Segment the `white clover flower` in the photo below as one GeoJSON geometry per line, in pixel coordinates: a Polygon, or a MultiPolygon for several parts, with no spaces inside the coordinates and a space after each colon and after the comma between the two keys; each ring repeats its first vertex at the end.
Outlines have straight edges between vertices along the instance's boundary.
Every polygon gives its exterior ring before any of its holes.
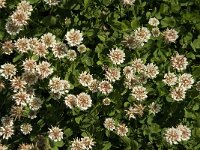
{"type": "Polygon", "coordinates": [[[2,65],[1,64],[0,75],[6,79],[10,79],[9,78],[11,79],[14,75],[15,77],[17,70],[15,66],[13,64],[9,63],[6,63],[2,65]]]}
{"type": "Polygon", "coordinates": [[[191,88],[193,83],[194,83],[194,80],[191,74],[185,73],[181,75],[180,75],[178,79],[179,85],[180,86],[186,89],[190,89],[191,88]]]}
{"type": "Polygon", "coordinates": [[[112,62],[112,63],[116,65],[117,64],[118,65],[123,63],[125,59],[125,54],[121,49],[117,48],[113,49],[113,47],[110,51],[110,54],[109,52],[108,56],[112,62]]]}
{"type": "Polygon", "coordinates": [[[149,64],[147,64],[145,71],[145,75],[149,78],[153,79],[156,78],[156,77],[159,73],[159,69],[158,68],[155,64],[151,63],[149,64]]]}
{"type": "Polygon", "coordinates": [[[163,82],[168,85],[171,86],[175,85],[177,82],[177,78],[175,74],[173,73],[172,73],[168,72],[170,73],[166,73],[164,76],[163,82]]]}
{"type": "Polygon", "coordinates": [[[26,84],[27,85],[26,81],[25,81],[20,77],[15,77],[9,81],[11,81],[11,86],[14,90],[14,92],[25,89],[26,84]]]}
{"type": "Polygon", "coordinates": [[[116,125],[115,127],[115,121],[111,118],[106,118],[104,122],[104,127],[109,130],[111,131],[115,130],[116,125]]]}
{"type": "Polygon", "coordinates": [[[93,138],[87,137],[87,136],[83,138],[81,138],[81,142],[86,146],[83,146],[87,149],[93,149],[91,148],[95,145],[95,141],[94,143],[93,138]]]}
{"type": "Polygon", "coordinates": [[[171,57],[171,64],[173,68],[179,70],[177,71],[181,71],[185,70],[188,64],[187,58],[185,57],[183,56],[185,55],[179,55],[177,52],[176,56],[171,57]]]}
{"type": "Polygon", "coordinates": [[[71,142],[72,144],[71,145],[71,149],[69,150],[82,150],[86,149],[86,148],[85,144],[78,138],[76,138],[71,142]]]}
{"type": "Polygon", "coordinates": [[[38,55],[40,57],[47,57],[45,56],[49,53],[45,44],[41,42],[37,42],[37,45],[34,46],[34,49],[32,49],[34,54],[38,55]]]}
{"type": "Polygon", "coordinates": [[[180,86],[176,87],[172,89],[170,95],[171,93],[171,97],[174,99],[172,100],[179,101],[183,101],[181,100],[185,99],[186,89],[180,86]]]}
{"type": "Polygon", "coordinates": [[[139,58],[140,59],[136,58],[137,59],[133,60],[132,65],[133,70],[136,72],[140,73],[144,73],[146,68],[146,66],[145,66],[143,61],[139,58]]]}
{"type": "Polygon", "coordinates": [[[46,61],[42,61],[42,62],[38,64],[36,69],[38,74],[39,74],[40,78],[42,79],[46,78],[53,73],[53,68],[51,68],[51,64],[50,63],[46,61]]]}
{"type": "Polygon", "coordinates": [[[35,111],[39,110],[42,106],[42,102],[41,99],[38,98],[33,96],[30,98],[28,105],[29,103],[29,108],[34,111],[35,111]]]}
{"type": "Polygon", "coordinates": [[[95,79],[94,79],[90,81],[88,85],[89,90],[93,92],[93,93],[98,91],[99,81],[95,79]]]}
{"type": "Polygon", "coordinates": [[[141,101],[146,99],[147,97],[147,92],[145,87],[141,86],[135,86],[132,90],[132,95],[136,100],[141,101]]]}
{"type": "Polygon", "coordinates": [[[1,123],[2,121],[3,126],[13,126],[14,124],[13,118],[11,117],[6,116],[1,118],[1,123]]]}
{"type": "Polygon", "coordinates": [[[123,74],[124,74],[126,78],[128,78],[133,75],[133,71],[134,72],[132,67],[131,66],[127,66],[123,68],[123,74]]]}
{"type": "Polygon", "coordinates": [[[78,95],[77,96],[77,107],[81,109],[82,110],[86,110],[90,107],[92,106],[92,100],[90,96],[90,95],[87,94],[83,92],[78,95]]]}
{"type": "Polygon", "coordinates": [[[11,107],[11,113],[10,111],[11,117],[13,117],[14,119],[18,119],[21,120],[19,119],[23,116],[24,108],[22,106],[18,106],[14,105],[11,107]]]}
{"type": "Polygon", "coordinates": [[[45,44],[47,48],[49,47],[53,47],[54,46],[56,42],[56,38],[54,34],[53,36],[53,34],[48,32],[49,33],[47,33],[43,35],[42,34],[41,41],[41,42],[45,44]]]}
{"type": "Polygon", "coordinates": [[[33,59],[28,59],[24,60],[22,65],[25,72],[30,74],[34,74],[36,71],[37,64],[35,60],[33,59]]]}
{"type": "Polygon", "coordinates": [[[15,45],[15,46],[18,52],[19,51],[21,53],[28,53],[29,48],[30,50],[29,39],[25,38],[20,38],[18,39],[17,40],[14,45],[15,45]]]}
{"type": "Polygon", "coordinates": [[[83,44],[82,44],[78,46],[77,50],[81,53],[82,53],[86,52],[87,49],[85,45],[83,44]]]}
{"type": "Polygon", "coordinates": [[[36,73],[33,74],[31,73],[26,72],[22,74],[22,78],[29,86],[32,85],[36,84],[38,80],[38,74],[36,73]]]}
{"type": "Polygon", "coordinates": [[[2,53],[4,54],[11,55],[9,54],[13,53],[14,45],[12,41],[10,40],[8,41],[4,41],[6,42],[2,43],[2,53]]]}
{"type": "Polygon", "coordinates": [[[116,133],[120,136],[127,136],[128,131],[128,127],[124,124],[118,124],[118,126],[116,128],[116,133]]]}
{"type": "Polygon", "coordinates": [[[25,135],[30,134],[30,133],[32,130],[32,125],[28,123],[25,123],[21,125],[20,128],[21,132],[25,135]]]}
{"type": "Polygon", "coordinates": [[[14,135],[14,129],[13,128],[15,127],[11,126],[3,126],[1,127],[0,128],[0,136],[3,136],[3,139],[7,139],[11,138],[12,135],[14,135]]]}
{"type": "Polygon", "coordinates": [[[103,105],[109,106],[111,102],[110,98],[106,97],[108,98],[104,98],[103,101],[103,105]]]}
{"type": "Polygon", "coordinates": [[[16,105],[25,106],[27,106],[27,104],[30,100],[30,95],[25,91],[20,91],[16,93],[13,95],[13,100],[15,101],[16,105]]]}
{"type": "Polygon", "coordinates": [[[166,129],[166,133],[164,135],[165,140],[171,145],[174,144],[179,144],[177,143],[181,141],[181,133],[182,135],[181,131],[173,127],[172,128],[168,128],[166,129]]]}
{"type": "Polygon", "coordinates": [[[64,86],[61,81],[60,77],[52,77],[54,78],[50,79],[49,84],[50,85],[48,85],[51,91],[51,92],[56,93],[60,93],[64,88],[64,86]]]}
{"type": "Polygon", "coordinates": [[[140,27],[136,29],[135,32],[135,38],[140,39],[138,40],[142,42],[140,43],[145,43],[146,42],[150,39],[151,35],[150,31],[145,27],[140,27]]]}
{"type": "Polygon", "coordinates": [[[130,35],[126,35],[124,36],[124,40],[121,42],[124,44],[126,44],[124,45],[130,49],[134,49],[140,47],[141,47],[145,44],[144,43],[141,39],[140,41],[140,38],[139,38],[132,33],[130,35]]]}
{"type": "Polygon", "coordinates": [[[81,44],[83,40],[83,37],[81,36],[83,36],[81,32],[80,31],[80,30],[71,29],[70,32],[69,30],[65,36],[65,38],[70,46],[77,46],[81,44]]]}
{"type": "Polygon", "coordinates": [[[92,75],[89,73],[85,71],[83,72],[79,75],[79,79],[78,79],[80,84],[83,86],[86,86],[84,87],[88,86],[93,79],[92,75]]]}
{"type": "Polygon", "coordinates": [[[33,10],[32,6],[29,1],[24,0],[20,2],[17,6],[17,10],[21,10],[25,12],[29,15],[31,15],[31,13],[33,10]]]}
{"type": "Polygon", "coordinates": [[[120,68],[108,68],[105,75],[106,79],[110,81],[111,82],[115,82],[115,81],[120,79],[121,75],[120,74],[120,68]]]}
{"type": "Polygon", "coordinates": [[[21,26],[17,26],[11,19],[9,19],[6,24],[5,28],[8,34],[9,33],[11,35],[15,35],[19,33],[22,29],[22,27],[21,26]]]}
{"type": "Polygon", "coordinates": [[[77,106],[77,97],[76,96],[72,94],[68,94],[65,98],[65,102],[66,106],[67,106],[71,109],[72,109],[77,106]]]}
{"type": "Polygon", "coordinates": [[[159,28],[155,27],[156,28],[152,28],[151,32],[153,36],[153,37],[157,37],[161,34],[159,28]]]}
{"type": "Polygon", "coordinates": [[[153,17],[154,18],[150,18],[148,24],[150,24],[150,25],[155,27],[159,25],[159,20],[157,18],[153,17]]]}
{"type": "Polygon", "coordinates": [[[58,42],[59,43],[55,43],[52,48],[52,51],[55,57],[61,59],[67,56],[67,50],[68,50],[66,45],[64,43],[58,42]]]}
{"type": "Polygon", "coordinates": [[[49,137],[49,138],[55,142],[60,141],[63,139],[63,134],[62,129],[61,129],[58,127],[52,127],[50,128],[49,129],[49,133],[48,131],[49,137]]]}
{"type": "Polygon", "coordinates": [[[30,150],[34,149],[34,145],[32,144],[27,144],[24,143],[20,144],[17,150],[30,150]]]}
{"type": "Polygon", "coordinates": [[[177,41],[178,36],[178,32],[174,29],[166,29],[163,33],[164,38],[166,42],[170,43],[171,42],[175,43],[176,39],[177,41]]]}
{"type": "Polygon", "coordinates": [[[135,87],[139,82],[137,81],[139,80],[137,76],[132,74],[133,75],[129,75],[129,76],[125,78],[124,84],[126,88],[131,89],[135,87]]]}
{"type": "Polygon", "coordinates": [[[160,112],[161,108],[159,104],[157,104],[154,102],[153,102],[147,107],[149,108],[149,112],[155,115],[156,113],[160,112]]]}
{"type": "Polygon", "coordinates": [[[67,59],[71,60],[69,61],[74,61],[76,59],[77,55],[76,51],[74,50],[68,50],[66,55],[67,59]]]}
{"type": "Polygon", "coordinates": [[[113,86],[107,81],[103,81],[99,83],[99,88],[98,86],[99,91],[106,95],[107,94],[111,93],[113,90],[113,86]]]}
{"type": "Polygon", "coordinates": [[[186,141],[190,139],[191,135],[191,130],[186,126],[181,124],[177,126],[177,128],[181,133],[181,139],[182,141],[186,141]]]}
{"type": "Polygon", "coordinates": [[[13,23],[17,26],[24,26],[28,24],[27,20],[29,19],[29,14],[28,16],[27,12],[25,12],[22,10],[16,10],[10,17],[13,23]]]}

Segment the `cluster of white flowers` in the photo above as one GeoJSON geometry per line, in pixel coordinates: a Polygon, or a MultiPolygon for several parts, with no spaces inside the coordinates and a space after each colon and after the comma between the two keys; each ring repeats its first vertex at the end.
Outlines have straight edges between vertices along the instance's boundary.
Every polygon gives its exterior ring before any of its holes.
{"type": "Polygon", "coordinates": [[[142,101],[147,98],[147,93],[148,93],[146,89],[143,85],[144,84],[146,84],[148,78],[151,79],[152,79],[156,78],[159,73],[159,69],[158,68],[155,64],[151,63],[145,65],[141,58],[138,59],[138,58],[132,61],[130,66],[128,66],[124,67],[123,72],[125,76],[125,78],[124,83],[125,87],[132,90],[132,95],[136,100],[141,101],[142,101]]]}
{"type": "Polygon", "coordinates": [[[87,136],[86,136],[84,137],[80,139],[81,138],[75,138],[72,142],[71,140],[71,145],[70,149],[73,150],[87,150],[92,149],[92,148],[95,144],[96,143],[92,140],[94,139],[87,136]]]}
{"type": "Polygon", "coordinates": [[[50,79],[49,84],[50,85],[48,85],[51,91],[49,92],[53,94],[57,94],[59,95],[58,98],[59,98],[64,95],[68,93],[70,88],[70,83],[66,80],[61,80],[60,77],[52,77],[54,78],[50,79]]]}
{"type": "Polygon", "coordinates": [[[128,131],[128,127],[123,123],[118,123],[116,126],[115,120],[114,122],[113,118],[106,118],[104,122],[104,126],[107,130],[114,131],[115,131],[117,135],[122,136],[127,136],[128,131]]]}
{"type": "MultiPolygon", "coordinates": [[[[154,17],[149,19],[148,23],[150,26],[150,30],[146,27],[140,27],[138,28],[128,35],[124,35],[124,40],[121,42],[124,43],[128,48],[132,49],[136,49],[136,48],[144,46],[144,43],[147,43],[148,41],[151,37],[151,34],[154,37],[159,37],[161,34],[166,43],[175,43],[179,36],[178,37],[178,32],[174,29],[167,29],[161,33],[161,32],[158,26],[160,23],[158,19],[154,17]]],[[[128,0],[126,1],[123,2],[131,2],[128,0]]]]}
{"type": "MultiPolygon", "coordinates": [[[[188,73],[176,74],[172,72],[168,72],[170,73],[166,73],[164,76],[163,82],[167,85],[171,87],[171,93],[170,93],[173,100],[177,101],[181,101],[186,98],[185,97],[186,91],[191,88],[194,82],[194,80],[191,74],[188,73]]],[[[186,57],[183,56],[185,55],[180,55],[177,53],[175,57],[174,55],[171,59],[171,66],[175,69],[180,72],[181,71],[185,70],[188,64],[186,57]]]]}
{"type": "MultiPolygon", "coordinates": [[[[134,104],[134,106],[131,106],[127,109],[129,110],[125,110],[127,117],[128,115],[129,120],[132,119],[136,119],[136,116],[142,117],[144,113],[145,108],[147,108],[147,107],[141,104],[134,104]]],[[[161,108],[162,107],[158,104],[154,102],[152,102],[148,107],[149,113],[154,115],[159,112],[160,112],[161,108]]]]}
{"type": "Polygon", "coordinates": [[[13,118],[9,117],[5,116],[7,117],[2,117],[1,122],[2,122],[2,126],[0,128],[0,136],[4,137],[3,138],[3,139],[7,139],[11,138],[12,135],[14,135],[14,123],[13,118]]]}
{"type": "Polygon", "coordinates": [[[135,32],[129,35],[125,35],[125,39],[124,39],[123,43],[125,43],[125,45],[131,49],[134,49],[138,47],[141,47],[145,44],[143,43],[147,43],[151,36],[151,34],[149,30],[145,27],[140,27],[138,28],[134,31],[135,32]]]}
{"type": "Polygon", "coordinates": [[[9,34],[14,35],[18,34],[21,29],[22,31],[23,26],[27,25],[28,23],[27,21],[30,19],[31,13],[33,10],[32,6],[28,1],[22,0],[17,6],[17,8],[13,13],[8,20],[8,22],[6,24],[6,29],[9,34]]]}
{"type": "Polygon", "coordinates": [[[141,116],[143,116],[144,110],[145,108],[146,107],[141,104],[134,104],[134,107],[131,106],[131,108],[130,106],[128,110],[125,110],[127,117],[128,115],[129,121],[132,117],[132,119],[136,119],[136,115],[141,116]]]}
{"type": "Polygon", "coordinates": [[[90,96],[91,95],[89,95],[84,92],[81,93],[76,96],[72,94],[68,94],[65,98],[65,102],[66,106],[67,106],[71,109],[74,109],[72,108],[77,107],[81,110],[86,110],[90,107],[92,106],[92,100],[90,96]]]}
{"type": "Polygon", "coordinates": [[[178,142],[185,141],[189,140],[191,135],[191,130],[186,126],[181,124],[179,125],[175,128],[173,127],[166,129],[166,131],[164,137],[167,142],[172,145],[173,144],[178,144],[178,142]]]}

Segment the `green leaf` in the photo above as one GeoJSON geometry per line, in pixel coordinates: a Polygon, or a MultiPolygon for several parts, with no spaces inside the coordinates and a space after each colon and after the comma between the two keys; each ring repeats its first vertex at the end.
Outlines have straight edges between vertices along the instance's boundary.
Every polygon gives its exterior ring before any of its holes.
{"type": "Polygon", "coordinates": [[[127,145],[129,146],[131,143],[131,139],[126,136],[125,137],[121,137],[122,141],[127,145]]]}
{"type": "Polygon", "coordinates": [[[199,110],[199,104],[195,104],[192,109],[192,110],[197,111],[195,110],[199,110]]]}
{"type": "Polygon", "coordinates": [[[139,21],[135,19],[136,20],[132,20],[131,23],[131,27],[133,30],[139,27],[140,23],[139,21]]]}
{"type": "Polygon", "coordinates": [[[57,141],[59,142],[55,142],[55,146],[58,147],[63,147],[64,146],[64,142],[62,141],[57,141]]]}
{"type": "Polygon", "coordinates": [[[81,120],[82,120],[83,116],[79,116],[75,118],[76,123],[79,124],[80,124],[81,120]]]}
{"type": "Polygon", "coordinates": [[[17,56],[13,58],[13,63],[17,62],[18,61],[22,58],[23,55],[20,54],[18,55],[17,56]]]}
{"type": "Polygon", "coordinates": [[[158,124],[154,123],[152,123],[149,129],[150,129],[151,133],[157,133],[161,131],[160,126],[158,124]]]}
{"type": "Polygon", "coordinates": [[[66,128],[68,129],[64,130],[64,133],[66,137],[70,137],[73,133],[72,129],[70,128],[66,128]]]}
{"type": "Polygon", "coordinates": [[[103,144],[103,149],[101,150],[110,150],[111,146],[112,146],[110,142],[109,143],[108,141],[103,144]]]}
{"type": "Polygon", "coordinates": [[[34,4],[40,1],[41,0],[27,0],[31,3],[29,4],[34,4]]]}
{"type": "Polygon", "coordinates": [[[0,31],[0,39],[1,41],[4,37],[4,32],[0,31]]]}
{"type": "Polygon", "coordinates": [[[174,27],[176,24],[176,19],[175,21],[174,17],[165,17],[162,21],[161,19],[161,23],[162,27],[174,27]]]}
{"type": "Polygon", "coordinates": [[[139,149],[138,142],[134,140],[131,140],[131,146],[132,150],[138,150],[139,149]]]}
{"type": "Polygon", "coordinates": [[[85,8],[89,6],[89,3],[92,1],[90,0],[84,0],[84,6],[85,8]]]}
{"type": "Polygon", "coordinates": [[[200,36],[199,38],[194,40],[192,43],[192,45],[193,45],[195,49],[200,49],[200,36]]]}
{"type": "Polygon", "coordinates": [[[48,25],[46,26],[51,25],[55,25],[57,21],[57,18],[53,16],[46,16],[48,17],[44,17],[43,21],[42,19],[43,24],[48,25]]]}

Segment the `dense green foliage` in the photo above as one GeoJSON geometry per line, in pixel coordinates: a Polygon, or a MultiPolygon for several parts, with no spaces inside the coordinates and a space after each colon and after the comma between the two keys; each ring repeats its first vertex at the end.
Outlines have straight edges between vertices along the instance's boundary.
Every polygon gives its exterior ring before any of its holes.
{"type": "MultiPolygon", "coordinates": [[[[19,0],[6,0],[6,7],[0,9],[0,42],[11,40],[15,41],[20,38],[39,38],[44,34],[49,32],[56,36],[56,40],[65,42],[65,34],[73,28],[79,30],[83,33],[83,44],[87,47],[87,51],[81,54],[77,52],[77,57],[73,62],[66,58],[60,59],[56,58],[51,51],[45,58],[39,57],[31,52],[25,53],[21,53],[16,50],[9,55],[0,53],[0,65],[7,63],[11,63],[15,65],[17,69],[17,75],[21,76],[23,72],[22,66],[23,62],[26,58],[32,58],[39,62],[46,60],[51,63],[54,73],[47,78],[39,81],[30,88],[35,89],[35,94],[42,100],[42,106],[37,113],[37,118],[31,119],[27,117],[31,109],[26,105],[21,119],[14,120],[14,135],[7,140],[1,138],[1,143],[10,147],[7,149],[16,149],[22,143],[31,143],[35,144],[43,138],[44,149],[70,149],[71,142],[74,138],[88,136],[93,138],[95,142],[93,149],[102,150],[113,150],[117,149],[134,150],[166,150],[196,150],[200,149],[200,111],[199,107],[200,103],[200,95],[196,84],[200,79],[200,0],[136,0],[134,5],[124,5],[120,0],[62,0],[55,6],[50,6],[42,0],[26,0],[31,3],[33,10],[27,25],[17,35],[11,35],[6,31],[5,27],[9,17],[16,9],[19,0]],[[133,119],[128,118],[125,110],[137,102],[131,94],[131,90],[124,87],[124,78],[112,83],[113,87],[113,91],[106,96],[100,92],[93,93],[86,87],[82,86],[79,82],[79,75],[85,71],[90,72],[94,78],[100,81],[106,80],[104,75],[106,69],[114,66],[108,56],[111,49],[117,47],[124,50],[126,58],[123,64],[119,65],[121,69],[121,76],[124,76],[122,71],[125,66],[131,65],[131,61],[137,58],[141,58],[146,64],[153,63],[157,65],[160,73],[153,79],[147,79],[147,83],[143,86],[148,90],[148,98],[141,102],[145,107],[144,114],[133,119]],[[188,63],[187,69],[182,72],[191,73],[194,80],[192,88],[187,90],[185,99],[182,101],[174,101],[170,95],[170,88],[163,83],[164,74],[169,71],[178,74],[180,73],[171,67],[171,57],[177,53],[184,55],[187,59],[188,63]],[[150,30],[153,28],[147,23],[152,16],[156,18],[161,22],[158,26],[162,33],[168,28],[177,30],[179,36],[175,43],[167,43],[162,36],[156,37],[152,36],[144,46],[132,49],[126,47],[123,43],[124,37],[135,31],[139,27],[146,27],[150,30]],[[82,92],[88,93],[91,97],[92,101],[92,106],[88,109],[83,111],[78,108],[71,109],[65,106],[64,97],[57,100],[53,99],[48,86],[50,80],[54,75],[70,82],[70,88],[69,93],[76,95],[82,92]],[[176,127],[180,122],[192,130],[190,140],[171,145],[165,141],[164,136],[166,128],[176,127]],[[107,130],[104,126],[104,120],[110,117],[117,121],[115,122],[125,123],[129,130],[127,136],[121,137],[114,132],[107,130]],[[48,138],[48,130],[53,126],[59,126],[64,133],[62,141],[54,142],[48,138]],[[23,135],[20,131],[20,125],[26,122],[30,123],[33,129],[29,135],[23,135]],[[161,108],[160,112],[153,114],[149,113],[148,106],[153,102],[160,104],[161,108]],[[102,100],[108,96],[111,100],[111,104],[108,106],[103,105],[102,100]]],[[[12,98],[13,90],[10,86],[10,81],[1,77],[5,84],[5,88],[0,93],[0,117],[11,115],[11,109],[14,104],[12,98]]],[[[71,48],[77,50],[76,46],[71,48]]]]}

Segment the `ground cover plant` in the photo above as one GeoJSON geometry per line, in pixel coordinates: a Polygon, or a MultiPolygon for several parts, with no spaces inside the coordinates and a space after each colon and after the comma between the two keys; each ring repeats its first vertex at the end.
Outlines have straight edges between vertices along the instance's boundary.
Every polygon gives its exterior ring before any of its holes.
{"type": "Polygon", "coordinates": [[[88,149],[103,150],[200,150],[200,129],[200,50],[200,0],[155,0],[59,0],[0,0],[0,121],[0,150],[84,150],[88,149]]]}

